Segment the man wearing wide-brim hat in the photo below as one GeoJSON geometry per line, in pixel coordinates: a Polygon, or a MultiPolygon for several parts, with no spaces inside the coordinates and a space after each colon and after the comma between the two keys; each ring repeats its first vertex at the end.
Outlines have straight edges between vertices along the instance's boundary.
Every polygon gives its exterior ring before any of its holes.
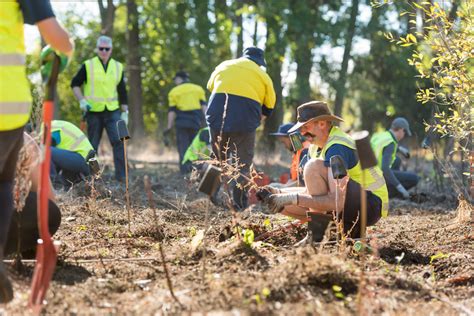
{"type": "Polygon", "coordinates": [[[337,210],[337,217],[342,220],[345,234],[349,234],[353,237],[359,237],[360,233],[359,221],[360,215],[360,189],[364,173],[365,182],[363,187],[367,192],[367,226],[374,225],[381,217],[387,215],[388,207],[388,195],[386,185],[380,168],[376,167],[363,170],[360,165],[355,146],[354,139],[332,123],[344,121],[340,117],[333,115],[324,101],[312,101],[299,106],[297,110],[298,122],[289,132],[299,130],[304,137],[314,145],[321,149],[317,157],[313,157],[306,165],[304,169],[304,175],[305,187],[300,189],[284,189],[268,188],[273,194],[266,200],[272,213],[280,213],[303,220],[310,219],[310,229],[318,227],[319,231],[313,234],[313,240],[318,241],[322,239],[326,227],[333,217],[333,211],[337,210]],[[339,181],[339,186],[333,177],[330,162],[333,156],[340,156],[347,170],[348,175],[339,181]],[[325,225],[320,225],[323,221],[325,225]]]}

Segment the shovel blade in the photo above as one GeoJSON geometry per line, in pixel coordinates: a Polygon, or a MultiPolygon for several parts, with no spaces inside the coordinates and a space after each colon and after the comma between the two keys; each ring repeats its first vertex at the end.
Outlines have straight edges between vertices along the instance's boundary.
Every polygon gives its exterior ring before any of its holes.
{"type": "Polygon", "coordinates": [[[35,269],[34,271],[31,288],[31,292],[29,300],[29,307],[32,308],[34,314],[39,314],[42,308],[43,301],[44,299],[55,269],[57,258],[57,250],[51,239],[49,239],[44,241],[39,238],[38,243],[35,269]]]}
{"type": "Polygon", "coordinates": [[[221,182],[221,171],[219,168],[209,164],[199,184],[198,190],[208,195],[209,196],[213,196],[219,187],[221,182]]]}
{"type": "Polygon", "coordinates": [[[130,139],[130,137],[128,129],[125,121],[123,120],[118,120],[116,124],[117,132],[120,140],[125,140],[130,139]]]}

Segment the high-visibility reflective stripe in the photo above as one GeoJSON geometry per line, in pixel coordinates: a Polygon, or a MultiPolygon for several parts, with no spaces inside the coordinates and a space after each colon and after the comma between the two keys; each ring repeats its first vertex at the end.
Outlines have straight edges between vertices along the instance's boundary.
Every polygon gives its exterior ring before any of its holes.
{"type": "Polygon", "coordinates": [[[102,98],[96,97],[90,96],[92,97],[88,97],[87,99],[93,101],[101,102],[106,101],[115,101],[119,99],[117,97],[107,98],[102,98]]]}
{"type": "Polygon", "coordinates": [[[0,101],[0,114],[29,114],[30,106],[30,102],[26,102],[22,101],[14,102],[0,101]]]}
{"type": "Polygon", "coordinates": [[[119,64],[117,61],[115,64],[116,68],[115,66],[116,70],[116,83],[118,86],[119,80],[119,64]]]}
{"type": "Polygon", "coordinates": [[[82,142],[86,139],[86,137],[84,134],[82,135],[71,145],[70,150],[72,151],[76,149],[77,149],[82,142]]]}
{"type": "Polygon", "coordinates": [[[25,60],[26,62],[25,56],[22,54],[17,54],[14,53],[10,54],[0,54],[0,66],[20,66],[25,65],[25,60]]]}
{"type": "Polygon", "coordinates": [[[369,168],[368,171],[375,181],[365,188],[365,189],[373,192],[381,188],[381,187],[385,185],[385,181],[382,175],[381,177],[374,168],[369,168]]]}
{"type": "Polygon", "coordinates": [[[94,68],[92,60],[90,60],[89,63],[89,68],[91,76],[91,78],[90,76],[91,82],[89,83],[91,88],[91,92],[90,96],[87,97],[90,98],[94,98],[94,91],[95,87],[94,76],[94,68]]]}
{"type": "Polygon", "coordinates": [[[82,142],[85,138],[86,140],[86,135],[83,134],[79,136],[70,130],[64,127],[60,127],[61,131],[71,137],[75,139],[76,139],[69,149],[69,150],[73,150],[77,148],[82,142]]]}
{"type": "Polygon", "coordinates": [[[348,145],[350,147],[354,147],[356,143],[352,142],[346,138],[334,135],[335,136],[331,136],[328,140],[327,143],[334,141],[338,141],[348,145]]]}

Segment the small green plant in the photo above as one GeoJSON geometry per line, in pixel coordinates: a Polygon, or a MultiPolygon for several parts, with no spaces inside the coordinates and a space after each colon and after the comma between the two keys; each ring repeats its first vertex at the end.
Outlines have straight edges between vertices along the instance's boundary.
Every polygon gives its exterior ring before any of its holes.
{"type": "Polygon", "coordinates": [[[431,267],[431,277],[433,281],[436,281],[436,278],[435,267],[433,263],[438,260],[444,259],[445,258],[449,258],[450,255],[449,254],[445,254],[441,252],[437,253],[437,254],[430,256],[430,261],[429,263],[431,267]]]}
{"type": "Polygon", "coordinates": [[[262,304],[270,295],[271,293],[270,289],[265,287],[265,288],[262,289],[261,292],[254,295],[253,298],[257,304],[258,305],[262,304]]]}
{"type": "Polygon", "coordinates": [[[403,259],[405,255],[405,252],[402,252],[399,256],[395,256],[396,262],[395,272],[397,272],[398,273],[400,269],[400,264],[403,259]]]}
{"type": "Polygon", "coordinates": [[[77,225],[76,231],[79,232],[85,231],[84,232],[88,230],[86,225],[79,225],[78,227],[77,225]]]}
{"type": "Polygon", "coordinates": [[[272,229],[272,225],[270,219],[268,218],[266,219],[265,219],[263,223],[264,227],[268,230],[271,230],[272,229]]]}
{"type": "Polygon", "coordinates": [[[255,236],[253,230],[249,229],[244,229],[242,232],[243,242],[250,247],[251,247],[254,241],[255,236]]]}
{"type": "Polygon", "coordinates": [[[196,228],[193,225],[192,227],[188,227],[188,229],[189,237],[191,238],[195,236],[197,232],[196,228]]]}
{"type": "Polygon", "coordinates": [[[336,298],[343,299],[345,298],[344,294],[342,292],[342,287],[338,285],[333,285],[332,288],[334,294],[336,298]]]}

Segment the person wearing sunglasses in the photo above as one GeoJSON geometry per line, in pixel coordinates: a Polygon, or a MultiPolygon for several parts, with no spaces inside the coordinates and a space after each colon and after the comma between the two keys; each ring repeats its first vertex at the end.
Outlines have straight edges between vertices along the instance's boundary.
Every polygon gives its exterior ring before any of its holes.
{"type": "Polygon", "coordinates": [[[128,103],[124,75],[124,68],[122,64],[111,57],[112,51],[112,39],[107,36],[100,36],[97,41],[96,50],[97,56],[90,59],[86,60],[72,80],[71,87],[77,100],[79,101],[81,109],[85,115],[87,123],[87,133],[90,141],[96,152],[98,152],[100,142],[103,129],[105,129],[113,149],[113,153],[115,170],[115,178],[119,181],[124,181],[125,177],[125,166],[123,144],[119,138],[116,127],[116,123],[121,119],[127,118],[127,115],[122,115],[121,110],[124,114],[128,113],[128,103]]]}
{"type": "Polygon", "coordinates": [[[399,151],[405,158],[409,158],[409,151],[403,147],[399,146],[399,142],[407,136],[411,136],[412,134],[407,120],[402,117],[397,117],[392,121],[390,129],[382,132],[375,133],[371,138],[371,145],[378,161],[379,166],[382,170],[386,181],[390,199],[391,198],[398,198],[409,199],[410,197],[409,189],[416,186],[419,181],[419,177],[415,173],[406,171],[401,171],[400,168],[401,161],[397,154],[399,151]]]}

